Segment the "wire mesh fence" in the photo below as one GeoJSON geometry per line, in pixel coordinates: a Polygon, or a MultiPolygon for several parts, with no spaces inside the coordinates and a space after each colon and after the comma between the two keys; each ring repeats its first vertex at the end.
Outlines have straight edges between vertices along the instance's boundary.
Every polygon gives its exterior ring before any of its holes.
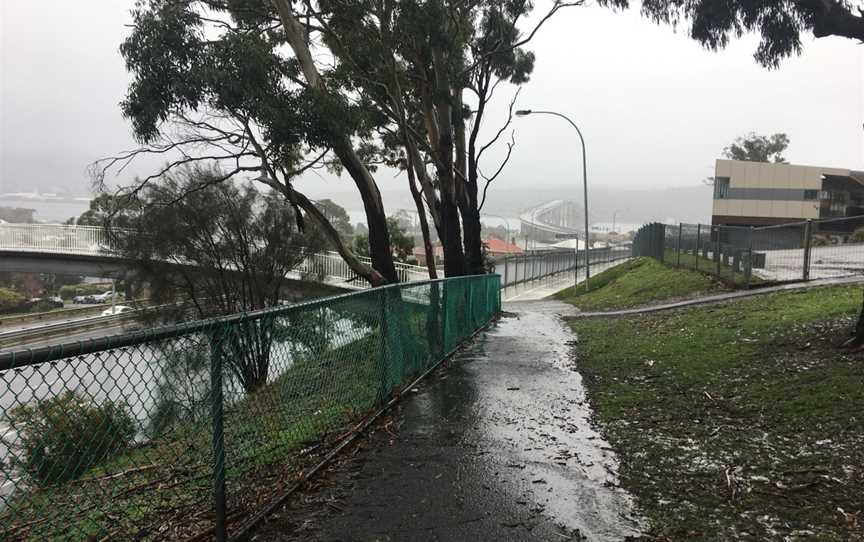
{"type": "MultiPolygon", "coordinates": [[[[553,277],[562,273],[572,273],[577,269],[585,268],[585,255],[584,250],[580,250],[577,255],[576,250],[558,250],[538,251],[506,257],[494,263],[493,272],[501,276],[502,287],[514,286],[523,283],[553,277]]],[[[589,252],[591,264],[609,263],[631,257],[631,248],[629,244],[592,248],[589,252]]]]}
{"type": "Polygon", "coordinates": [[[801,281],[859,275],[864,274],[864,216],[804,221],[761,227],[719,226],[696,224],[670,225],[655,223],[644,225],[633,238],[633,256],[650,256],[671,265],[689,268],[709,273],[732,285],[746,287],[767,283],[801,281]]]}
{"type": "Polygon", "coordinates": [[[290,306],[77,343],[0,354],[0,450],[3,460],[0,464],[0,540],[184,539],[192,536],[237,531],[244,519],[281,494],[295,479],[310,451],[336,441],[346,428],[398,390],[407,379],[436,364],[500,311],[499,276],[489,275],[396,285],[290,306]]]}

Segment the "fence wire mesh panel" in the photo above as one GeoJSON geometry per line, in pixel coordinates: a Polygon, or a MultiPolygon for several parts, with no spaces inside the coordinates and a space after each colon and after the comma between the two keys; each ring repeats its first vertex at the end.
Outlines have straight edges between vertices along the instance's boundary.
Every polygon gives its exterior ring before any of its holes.
{"type": "MultiPolygon", "coordinates": [[[[780,282],[802,280],[807,280],[806,261],[808,234],[813,227],[806,222],[800,222],[768,227],[755,228],[750,232],[752,252],[752,271],[754,279],[773,282],[780,282]]],[[[738,232],[740,238],[745,234],[738,232]]],[[[748,242],[742,238],[741,242],[748,242]]]]}
{"type": "Polygon", "coordinates": [[[784,282],[864,275],[864,216],[805,221],[761,227],[715,226],[696,224],[669,225],[657,223],[646,224],[636,233],[633,243],[633,256],[651,256],[668,264],[690,268],[711,274],[729,284],[745,287],[774,282],[784,282]]]}
{"type": "MultiPolygon", "coordinates": [[[[509,256],[493,262],[493,272],[501,276],[502,287],[508,287],[527,282],[554,277],[563,273],[572,273],[577,269],[584,268],[585,258],[584,250],[580,250],[577,256],[575,249],[565,250],[539,251],[515,256],[509,256]]],[[[631,257],[631,246],[627,244],[597,248],[593,248],[589,251],[591,263],[609,263],[631,257]]]]}
{"type": "Polygon", "coordinates": [[[497,274],[397,285],[297,305],[53,347],[0,354],[2,483],[0,498],[0,540],[182,539],[201,534],[209,537],[227,523],[229,533],[295,481],[312,449],[329,447],[354,424],[420,372],[434,365],[493,318],[500,310],[500,282],[497,274]]]}
{"type": "Polygon", "coordinates": [[[864,216],[824,220],[813,224],[811,246],[811,251],[809,257],[809,278],[814,279],[849,276],[853,275],[864,274],[864,216]]]}

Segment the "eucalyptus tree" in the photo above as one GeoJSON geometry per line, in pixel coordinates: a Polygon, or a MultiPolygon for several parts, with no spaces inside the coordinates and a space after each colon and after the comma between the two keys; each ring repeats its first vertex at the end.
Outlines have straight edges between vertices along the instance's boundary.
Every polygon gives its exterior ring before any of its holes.
{"type": "Polygon", "coordinates": [[[582,3],[554,1],[527,35],[519,27],[533,10],[532,1],[431,1],[321,0],[311,14],[318,32],[345,72],[388,120],[387,137],[382,138],[391,159],[407,172],[408,184],[417,205],[425,245],[430,248],[425,206],[444,248],[445,272],[448,276],[483,272],[480,214],[488,187],[505,167],[514,143],[511,135],[503,161],[490,168],[490,175],[482,174],[481,160],[485,152],[502,139],[512,119],[513,101],[508,115],[487,142],[479,139],[489,105],[500,83],[525,84],[533,68],[534,56],[523,48],[536,34],[542,25],[561,8],[582,3]]]}
{"type": "Polygon", "coordinates": [[[723,150],[723,156],[730,159],[735,160],[763,162],[787,163],[782,153],[788,148],[789,139],[786,133],[776,133],[770,136],[762,136],[751,132],[745,136],[739,137],[731,144],[723,150]]]}
{"type": "MultiPolygon", "coordinates": [[[[802,35],[811,34],[817,38],[834,36],[850,38],[859,42],[864,41],[864,5],[859,1],[837,0],[642,0],[641,7],[642,13],[656,21],[677,25],[682,22],[690,22],[689,34],[709,49],[720,49],[726,46],[732,38],[739,37],[748,32],[757,33],[761,39],[753,57],[763,66],[776,68],[784,58],[802,52],[802,35]]],[[[628,0],[608,0],[604,3],[620,6],[628,4],[628,0]]]]}
{"type": "Polygon", "coordinates": [[[373,110],[335,70],[316,64],[289,2],[222,0],[141,0],[134,9],[132,31],[119,49],[133,78],[121,107],[142,147],[98,162],[93,169],[98,181],[104,184],[106,172],[121,169],[140,154],[164,155],[167,161],[164,167],[140,180],[127,196],[133,197],[144,187],[178,167],[203,162],[218,162],[222,173],[209,181],[215,184],[244,175],[265,184],[287,199],[294,207],[298,226],[305,229],[307,216],[314,220],[353,270],[376,285],[397,280],[382,199],[376,183],[364,161],[362,149],[378,121],[373,110]],[[372,266],[364,265],[353,253],[319,207],[293,185],[297,176],[311,169],[330,166],[346,171],[354,182],[363,201],[369,232],[372,266]]]}

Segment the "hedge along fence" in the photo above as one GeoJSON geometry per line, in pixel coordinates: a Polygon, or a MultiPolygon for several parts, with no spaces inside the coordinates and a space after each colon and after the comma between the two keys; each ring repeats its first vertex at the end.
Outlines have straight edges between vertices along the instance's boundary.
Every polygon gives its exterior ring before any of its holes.
{"type": "Polygon", "coordinates": [[[371,412],[410,379],[444,358],[500,312],[500,276],[485,275],[397,285],[318,300],[309,303],[53,347],[0,354],[0,437],[2,489],[0,496],[0,540],[175,539],[235,532],[245,519],[285,492],[312,449],[335,442],[346,426],[371,412]]]}

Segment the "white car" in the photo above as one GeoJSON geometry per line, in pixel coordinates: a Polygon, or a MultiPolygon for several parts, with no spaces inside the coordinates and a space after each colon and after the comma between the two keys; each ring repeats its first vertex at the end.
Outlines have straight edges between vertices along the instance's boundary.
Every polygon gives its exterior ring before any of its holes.
{"type": "Polygon", "coordinates": [[[105,310],[100,314],[103,316],[110,316],[117,315],[135,310],[132,307],[120,305],[105,310]]]}
{"type": "Polygon", "coordinates": [[[96,303],[103,303],[107,302],[111,300],[112,293],[111,291],[107,291],[103,293],[92,296],[96,303]]]}

